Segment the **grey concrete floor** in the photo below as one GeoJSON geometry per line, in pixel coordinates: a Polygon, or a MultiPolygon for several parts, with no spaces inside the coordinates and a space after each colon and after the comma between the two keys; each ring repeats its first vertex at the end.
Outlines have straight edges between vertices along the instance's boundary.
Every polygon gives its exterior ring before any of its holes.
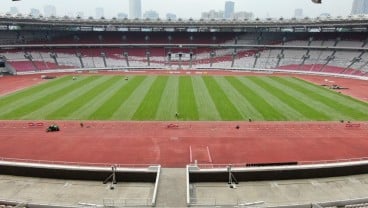
{"type": "Polygon", "coordinates": [[[110,184],[103,184],[102,182],[92,181],[82,181],[66,180],[46,179],[34,178],[0,175],[0,199],[6,200],[23,202],[35,204],[45,204],[69,206],[77,206],[81,204],[90,204],[103,205],[103,203],[121,205],[142,205],[149,204],[151,199],[154,186],[154,183],[118,183],[113,190],[110,188],[110,184]]]}
{"type": "Polygon", "coordinates": [[[185,169],[179,168],[162,168],[161,173],[158,191],[157,203],[157,207],[186,207],[186,174],[185,169]]]}
{"type": "MultiPolygon", "coordinates": [[[[228,183],[193,183],[190,185],[191,189],[192,206],[204,205],[208,207],[226,205],[233,207],[239,204],[258,202],[264,202],[256,207],[316,203],[330,201],[364,198],[368,197],[368,174],[352,176],[316,179],[273,181],[251,182],[240,182],[236,188],[229,188],[228,183]]],[[[113,191],[108,184],[103,184],[97,181],[86,181],[64,180],[33,178],[0,175],[0,199],[37,204],[49,204],[67,206],[78,206],[82,204],[110,205],[123,206],[133,206],[140,205],[137,207],[149,206],[152,196],[154,187],[154,183],[118,183],[113,191]]],[[[157,201],[157,207],[186,207],[186,180],[185,169],[163,168],[161,174],[158,190],[157,201]]]]}
{"type": "Polygon", "coordinates": [[[273,181],[251,182],[240,182],[236,188],[230,188],[227,183],[195,183],[191,184],[191,191],[194,205],[231,205],[246,204],[258,202],[262,202],[258,207],[304,204],[333,201],[346,200],[351,199],[364,198],[368,198],[368,174],[366,175],[358,175],[346,177],[341,177],[314,179],[296,180],[273,181]]]}

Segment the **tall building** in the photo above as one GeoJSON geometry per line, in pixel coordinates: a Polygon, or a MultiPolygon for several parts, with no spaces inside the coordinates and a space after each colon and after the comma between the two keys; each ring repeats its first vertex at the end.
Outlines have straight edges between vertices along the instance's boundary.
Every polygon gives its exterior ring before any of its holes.
{"type": "Polygon", "coordinates": [[[128,17],[129,16],[125,13],[121,12],[122,13],[118,13],[117,16],[118,19],[124,19],[128,17]]]}
{"type": "Polygon", "coordinates": [[[129,3],[129,18],[131,19],[140,18],[142,17],[141,6],[141,0],[130,0],[129,3]]]}
{"type": "Polygon", "coordinates": [[[331,14],[329,13],[324,12],[326,13],[322,13],[318,16],[321,18],[326,18],[331,17],[331,14]]]}
{"type": "Polygon", "coordinates": [[[146,20],[146,18],[151,19],[158,19],[159,17],[159,16],[158,12],[157,12],[153,10],[148,10],[150,11],[146,11],[143,16],[146,20]]]}
{"type": "Polygon", "coordinates": [[[234,11],[234,7],[235,3],[231,1],[226,1],[225,3],[224,18],[229,19],[233,17],[234,11]]]}
{"type": "Polygon", "coordinates": [[[178,19],[177,18],[176,14],[172,13],[167,13],[166,15],[166,19],[174,20],[178,19]]]}
{"type": "Polygon", "coordinates": [[[303,9],[299,8],[298,8],[297,9],[296,8],[294,12],[294,16],[296,19],[300,19],[303,18],[303,9]]]}
{"type": "Polygon", "coordinates": [[[247,19],[248,20],[253,19],[253,13],[244,11],[240,11],[242,12],[237,12],[233,14],[233,18],[239,20],[243,20],[247,19]]]}
{"type": "Polygon", "coordinates": [[[55,16],[56,16],[56,7],[52,5],[46,5],[44,8],[44,14],[46,17],[55,16]]]}
{"type": "Polygon", "coordinates": [[[368,0],[354,0],[352,7],[351,15],[352,14],[368,14],[368,0]]]}
{"type": "Polygon", "coordinates": [[[104,9],[100,7],[98,8],[96,8],[95,11],[95,16],[97,19],[101,19],[99,18],[104,17],[104,9]]]}
{"type": "Polygon", "coordinates": [[[8,12],[12,15],[14,15],[18,14],[18,10],[17,7],[10,7],[10,11],[8,12]]]}
{"type": "Polygon", "coordinates": [[[224,13],[223,11],[219,11],[211,10],[208,12],[202,12],[201,17],[201,19],[222,19],[224,17],[224,13]]]}
{"type": "Polygon", "coordinates": [[[34,17],[38,17],[40,15],[40,11],[38,9],[32,8],[31,7],[30,14],[34,17]]]}

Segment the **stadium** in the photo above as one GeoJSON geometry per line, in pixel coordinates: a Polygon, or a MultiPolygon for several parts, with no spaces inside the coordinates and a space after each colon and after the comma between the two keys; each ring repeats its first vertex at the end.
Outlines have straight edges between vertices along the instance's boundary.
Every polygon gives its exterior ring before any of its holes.
{"type": "Polygon", "coordinates": [[[368,153],[368,19],[365,15],[293,19],[216,19],[204,20],[182,19],[172,20],[150,19],[105,19],[16,15],[4,14],[0,19],[0,207],[249,207],[368,207],[368,153]]]}

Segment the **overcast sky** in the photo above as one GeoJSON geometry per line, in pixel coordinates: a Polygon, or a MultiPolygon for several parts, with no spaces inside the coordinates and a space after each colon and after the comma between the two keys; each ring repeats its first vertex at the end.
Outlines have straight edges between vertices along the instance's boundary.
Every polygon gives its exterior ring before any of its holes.
{"type": "MultiPolygon", "coordinates": [[[[350,14],[353,0],[323,0],[323,4],[314,4],[309,0],[233,0],[235,3],[235,12],[242,11],[254,12],[254,17],[266,18],[264,17],[293,17],[295,8],[302,8],[305,16],[313,17],[318,16],[322,13],[329,13],[333,16],[346,16],[350,14]]],[[[105,17],[110,18],[118,15],[117,13],[122,12],[129,15],[129,0],[23,0],[16,2],[9,0],[1,0],[0,13],[5,14],[13,6],[17,7],[20,13],[29,14],[31,8],[39,9],[43,14],[43,7],[48,4],[56,6],[57,16],[74,15],[80,11],[84,13],[84,17],[95,16],[95,8],[100,7],[104,8],[105,17]]],[[[199,19],[202,11],[208,11],[212,9],[217,10],[224,10],[225,0],[142,0],[142,13],[148,10],[154,10],[158,12],[161,18],[165,18],[167,12],[173,13],[182,18],[191,18],[199,19]]]]}

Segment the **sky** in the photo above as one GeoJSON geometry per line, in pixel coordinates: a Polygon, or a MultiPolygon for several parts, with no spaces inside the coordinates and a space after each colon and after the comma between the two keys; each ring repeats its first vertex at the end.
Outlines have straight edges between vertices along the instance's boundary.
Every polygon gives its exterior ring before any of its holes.
{"type": "MultiPolygon", "coordinates": [[[[235,12],[242,11],[253,12],[254,17],[265,18],[269,17],[276,18],[282,17],[286,18],[290,18],[294,16],[294,10],[298,8],[303,8],[303,16],[314,17],[318,16],[322,13],[328,13],[332,16],[345,16],[350,15],[353,0],[323,0],[323,4],[315,4],[308,0],[232,0],[235,4],[235,12]]],[[[86,19],[89,16],[95,16],[95,10],[98,6],[104,8],[104,17],[109,18],[116,17],[120,11],[129,15],[129,0],[24,0],[13,2],[10,0],[1,0],[0,14],[4,14],[10,10],[10,7],[16,6],[21,14],[29,14],[31,8],[39,9],[42,14],[45,5],[54,5],[56,8],[57,16],[65,16],[63,15],[75,16],[77,12],[83,12],[86,19]]],[[[142,0],[142,14],[148,10],[154,10],[158,12],[161,18],[165,18],[167,13],[172,13],[176,14],[178,18],[188,19],[189,18],[199,19],[202,12],[212,10],[224,10],[225,0],[142,0]]]]}

